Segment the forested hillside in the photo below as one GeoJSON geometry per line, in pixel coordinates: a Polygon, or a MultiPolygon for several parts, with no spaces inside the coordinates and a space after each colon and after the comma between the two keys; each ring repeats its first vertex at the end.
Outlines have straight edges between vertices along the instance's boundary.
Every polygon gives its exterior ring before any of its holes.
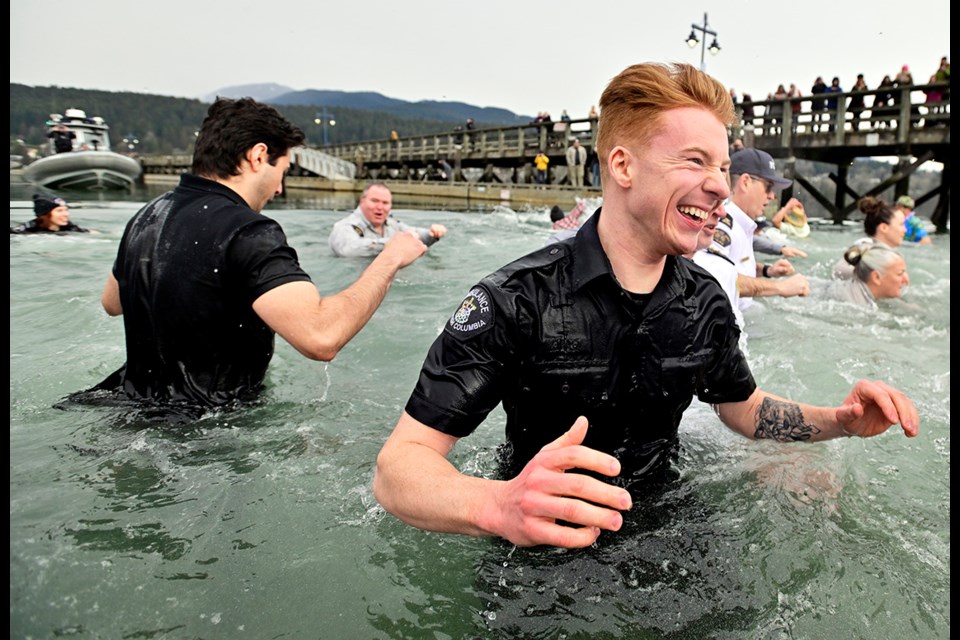
{"type": "MultiPolygon", "coordinates": [[[[111,128],[111,138],[116,150],[121,150],[120,140],[132,133],[139,141],[136,151],[142,154],[181,153],[190,151],[193,140],[210,104],[198,100],[155,95],[52,87],[34,87],[10,83],[10,128],[11,154],[24,155],[24,144],[35,147],[46,143],[44,123],[51,113],[61,113],[70,107],[82,109],[90,116],[102,116],[111,128]]],[[[390,130],[395,129],[402,135],[416,135],[452,131],[451,120],[433,120],[390,112],[338,107],[329,109],[336,117],[336,125],[328,128],[328,139],[332,143],[388,138],[390,130]]],[[[866,158],[855,161],[848,175],[850,187],[859,193],[865,192],[889,176],[893,170],[888,162],[866,158]]],[[[305,131],[308,145],[321,146],[322,127],[314,123],[318,108],[309,106],[277,105],[278,110],[305,131]]],[[[798,161],[797,170],[809,179],[832,201],[836,186],[827,176],[836,169],[832,165],[798,161]]],[[[921,170],[911,176],[911,193],[922,194],[940,185],[940,172],[921,170]]],[[[811,214],[821,216],[825,213],[817,203],[810,201],[811,214]]],[[[892,187],[882,195],[890,199],[893,193],[892,187]]],[[[924,206],[932,208],[932,202],[924,206]]]]}
{"type": "MultiPolygon", "coordinates": [[[[68,108],[82,109],[90,116],[102,116],[110,127],[112,141],[116,147],[123,137],[132,133],[140,141],[136,151],[144,154],[184,152],[190,149],[194,136],[204,117],[209,104],[200,100],[124,92],[112,92],[56,87],[36,87],[10,83],[10,123],[11,153],[17,153],[18,139],[27,145],[36,146],[46,142],[44,124],[51,113],[61,113],[68,108]]],[[[417,135],[449,131],[453,128],[451,122],[376,111],[336,107],[336,125],[328,128],[328,139],[330,143],[387,138],[394,128],[402,135],[417,135]]],[[[317,108],[308,106],[277,105],[278,110],[304,130],[309,145],[319,146],[322,141],[322,127],[314,123],[317,108]]]]}

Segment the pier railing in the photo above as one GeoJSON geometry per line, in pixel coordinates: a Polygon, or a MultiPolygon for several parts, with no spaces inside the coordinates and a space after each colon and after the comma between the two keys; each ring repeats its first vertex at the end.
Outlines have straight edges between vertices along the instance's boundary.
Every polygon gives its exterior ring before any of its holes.
{"type": "MultiPolygon", "coordinates": [[[[746,145],[764,149],[776,157],[794,156],[803,159],[833,161],[845,157],[902,155],[930,151],[939,156],[949,150],[950,128],[949,83],[941,83],[803,96],[778,100],[757,100],[736,104],[739,114],[748,114],[729,130],[730,139],[742,138],[746,145]],[[836,99],[837,108],[811,111],[812,101],[836,99]],[[864,97],[864,108],[850,109],[849,102],[855,94],[864,97]],[[894,103],[876,107],[878,98],[891,93],[894,103]],[[927,98],[935,91],[942,92],[942,100],[933,101],[927,98]]],[[[442,160],[454,167],[456,180],[464,179],[463,168],[477,168],[483,171],[470,173],[473,180],[492,182],[530,182],[532,160],[541,150],[550,157],[551,172],[557,170],[565,177],[565,151],[575,137],[589,150],[594,146],[598,120],[584,119],[458,130],[425,135],[355,141],[325,146],[320,151],[364,169],[358,178],[406,175],[413,179],[430,179],[442,160]]],[[[143,158],[144,173],[176,173],[189,169],[190,156],[155,156],[143,158]]],[[[316,173],[308,166],[296,166],[293,174],[309,175],[316,173]]]]}
{"type": "Polygon", "coordinates": [[[950,119],[949,83],[883,88],[854,92],[802,96],[776,100],[771,99],[739,103],[737,109],[742,119],[742,125],[731,130],[731,138],[741,137],[750,146],[750,136],[768,138],[767,146],[791,147],[795,137],[816,134],[827,134],[827,144],[844,145],[847,133],[897,131],[893,138],[897,143],[908,144],[911,130],[949,127],[950,119]],[[813,110],[814,101],[835,100],[837,107],[813,110]],[[850,108],[850,102],[855,95],[863,98],[864,107],[850,108]],[[936,101],[927,98],[937,91],[942,98],[936,101]],[[877,106],[878,100],[882,101],[883,105],[877,106]]]}
{"type": "Polygon", "coordinates": [[[497,166],[514,166],[518,160],[532,160],[541,150],[552,156],[562,156],[574,138],[580,139],[585,146],[593,146],[597,119],[568,120],[450,131],[441,133],[404,137],[394,140],[388,138],[336,144],[323,147],[325,152],[340,158],[373,165],[381,164],[412,163],[419,166],[434,164],[444,159],[451,164],[457,161],[473,167],[487,162],[497,166]]]}

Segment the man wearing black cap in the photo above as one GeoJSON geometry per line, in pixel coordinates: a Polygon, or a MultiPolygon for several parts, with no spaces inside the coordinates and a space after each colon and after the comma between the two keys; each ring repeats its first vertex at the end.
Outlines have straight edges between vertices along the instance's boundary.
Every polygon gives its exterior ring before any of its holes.
{"type": "Polygon", "coordinates": [[[90,231],[74,224],[69,221],[69,209],[65,201],[61,198],[45,194],[39,193],[33,195],[35,219],[9,228],[11,233],[47,233],[74,232],[87,233],[90,231]]]}
{"type": "MultiPolygon", "coordinates": [[[[773,158],[766,152],[753,148],[746,148],[731,155],[730,177],[732,189],[730,197],[724,205],[726,215],[720,220],[710,248],[728,257],[736,266],[740,274],[738,278],[739,302],[741,310],[748,308],[752,302],[752,297],[780,295],[784,297],[803,296],[809,294],[809,284],[804,276],[794,273],[794,269],[788,260],[780,259],[771,265],[758,264],[754,256],[753,239],[758,217],[762,216],[767,203],[776,197],[776,193],[793,182],[777,175],[773,158]],[[783,279],[774,279],[782,276],[791,276],[783,279]]],[[[796,207],[802,209],[802,202],[792,197],[781,211],[789,211],[796,207]]]]}

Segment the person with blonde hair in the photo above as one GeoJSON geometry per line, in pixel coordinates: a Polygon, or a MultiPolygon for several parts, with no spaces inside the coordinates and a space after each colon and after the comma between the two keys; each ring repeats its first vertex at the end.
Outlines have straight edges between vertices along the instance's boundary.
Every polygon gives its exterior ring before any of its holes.
{"type": "Polygon", "coordinates": [[[876,301],[882,299],[899,298],[909,282],[905,259],[895,250],[875,242],[874,244],[856,244],[848,248],[844,254],[844,260],[851,266],[853,275],[850,279],[829,281],[823,294],[829,298],[873,308],[877,307],[876,301]]]}
{"type": "Polygon", "coordinates": [[[932,239],[914,210],[915,203],[912,197],[908,195],[904,195],[899,197],[896,203],[896,208],[902,212],[904,217],[904,223],[906,230],[904,237],[904,241],[920,244],[932,244],[932,239]]]}

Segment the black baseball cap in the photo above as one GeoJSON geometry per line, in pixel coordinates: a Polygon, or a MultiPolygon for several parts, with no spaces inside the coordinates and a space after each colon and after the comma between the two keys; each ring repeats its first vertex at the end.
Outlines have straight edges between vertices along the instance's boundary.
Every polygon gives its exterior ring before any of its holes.
{"type": "Polygon", "coordinates": [[[747,174],[769,180],[773,183],[775,189],[782,189],[791,185],[792,181],[778,176],[776,173],[774,160],[770,154],[756,148],[748,147],[731,154],[730,175],[747,174]]]}

